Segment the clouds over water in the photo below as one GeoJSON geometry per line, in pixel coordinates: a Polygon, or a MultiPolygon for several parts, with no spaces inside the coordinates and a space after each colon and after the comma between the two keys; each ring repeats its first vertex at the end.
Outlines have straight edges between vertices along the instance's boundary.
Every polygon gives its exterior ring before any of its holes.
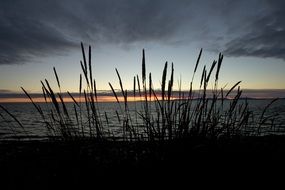
{"type": "Polygon", "coordinates": [[[21,64],[45,56],[51,56],[63,53],[79,47],[79,42],[93,43],[99,46],[103,44],[126,44],[151,42],[168,45],[195,43],[204,48],[214,51],[222,51],[228,56],[248,56],[285,58],[284,35],[284,6],[282,1],[229,1],[219,0],[214,2],[209,0],[178,1],[166,0],[92,0],[77,1],[73,0],[50,1],[38,0],[10,0],[12,1],[0,1],[0,64],[21,64]]]}

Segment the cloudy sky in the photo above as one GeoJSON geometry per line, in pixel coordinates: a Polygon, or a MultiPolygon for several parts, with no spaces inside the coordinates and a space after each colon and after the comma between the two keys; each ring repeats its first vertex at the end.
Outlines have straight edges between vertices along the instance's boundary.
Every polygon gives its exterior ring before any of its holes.
{"type": "Polygon", "coordinates": [[[109,89],[108,82],[112,83],[116,88],[117,82],[115,67],[119,70],[126,88],[132,89],[133,76],[141,73],[141,56],[143,47],[146,53],[147,72],[152,72],[155,87],[159,88],[164,61],[174,62],[176,82],[182,77],[182,85],[184,89],[188,88],[199,51],[203,48],[203,53],[200,68],[204,63],[209,67],[213,60],[218,58],[219,51],[225,55],[221,73],[221,84],[233,85],[238,81],[242,80],[241,87],[248,89],[285,89],[285,1],[279,0],[214,0],[182,0],[178,1],[170,0],[56,0],[0,0],[0,93],[10,93],[19,92],[21,85],[30,92],[41,92],[40,80],[48,79],[55,82],[53,74],[53,66],[57,69],[64,90],[77,91],[79,81],[81,53],[80,42],[92,46],[92,57],[94,73],[98,88],[104,90],[109,89]]]}

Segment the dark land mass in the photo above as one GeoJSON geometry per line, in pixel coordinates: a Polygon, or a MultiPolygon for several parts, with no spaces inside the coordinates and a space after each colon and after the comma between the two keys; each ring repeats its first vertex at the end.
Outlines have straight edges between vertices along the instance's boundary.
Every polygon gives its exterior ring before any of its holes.
{"type": "Polygon", "coordinates": [[[190,184],[199,179],[207,180],[211,179],[219,183],[223,183],[224,181],[231,180],[235,183],[239,183],[246,180],[250,181],[257,176],[260,180],[284,176],[285,168],[285,136],[279,136],[273,136],[255,137],[239,137],[228,139],[213,140],[202,138],[192,137],[188,139],[154,142],[143,142],[105,141],[87,140],[59,141],[55,140],[49,141],[1,141],[0,146],[0,170],[1,174],[0,183],[9,185],[9,187],[23,187],[36,186],[50,188],[61,186],[70,187],[80,187],[83,185],[91,185],[96,186],[101,183],[104,183],[106,187],[113,184],[114,179],[121,184],[127,184],[135,182],[142,184],[150,182],[158,182],[164,184],[175,181],[179,184],[186,182],[190,184]]]}

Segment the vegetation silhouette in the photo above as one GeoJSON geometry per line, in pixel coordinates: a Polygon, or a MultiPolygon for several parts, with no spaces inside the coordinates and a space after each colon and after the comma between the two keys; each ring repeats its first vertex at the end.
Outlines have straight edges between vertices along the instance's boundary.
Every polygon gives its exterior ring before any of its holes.
{"type": "MultiPolygon", "coordinates": [[[[228,90],[219,87],[218,83],[220,70],[222,65],[223,56],[220,52],[218,60],[214,60],[209,70],[204,65],[198,91],[193,89],[193,85],[202,54],[202,49],[201,49],[195,65],[189,89],[187,93],[181,90],[181,80],[178,90],[173,93],[174,73],[174,67],[172,62],[171,67],[169,80],[167,79],[168,63],[166,62],[163,70],[160,90],[155,90],[152,81],[152,75],[150,72],[147,79],[145,56],[145,51],[142,52],[142,74],[134,76],[133,90],[124,89],[123,83],[118,69],[115,69],[119,82],[120,90],[115,90],[111,82],[109,85],[116,100],[119,108],[116,112],[121,133],[114,134],[110,129],[108,125],[109,121],[108,114],[98,106],[98,98],[95,78],[93,78],[91,58],[91,47],[88,48],[88,60],[86,54],[83,44],[81,42],[81,46],[83,59],[80,63],[82,70],[82,74],[80,74],[78,98],[74,97],[69,91],[67,93],[73,101],[73,110],[68,110],[64,98],[61,88],[59,77],[55,68],[53,68],[58,88],[57,92],[50,85],[48,80],[41,81],[42,87],[42,94],[45,101],[45,109],[40,105],[34,102],[31,96],[22,86],[22,89],[32,103],[44,122],[49,138],[56,138],[67,140],[90,138],[95,138],[101,140],[154,141],[160,141],[193,137],[204,137],[214,139],[225,137],[256,135],[263,135],[275,128],[274,117],[277,115],[271,114],[267,114],[267,110],[277,99],[272,100],[264,109],[260,116],[255,116],[253,111],[249,107],[247,99],[241,99],[242,91],[239,85],[242,81],[239,81],[228,90]],[[132,98],[140,100],[137,110],[130,110],[128,99],[132,98]],[[213,84],[213,88],[209,90],[209,84],[213,84]],[[226,101],[229,106],[224,106],[226,101]],[[49,110],[47,113],[42,110],[49,110]],[[131,111],[136,114],[130,114],[131,111]]],[[[24,129],[24,126],[1,105],[2,109],[16,120],[20,127],[24,129]]]]}
{"type": "MultiPolygon", "coordinates": [[[[16,185],[15,181],[28,185],[31,180],[35,183],[56,183],[73,185],[92,184],[93,180],[110,179],[123,177],[129,180],[143,179],[147,176],[149,180],[175,178],[183,181],[190,176],[205,176],[205,171],[209,172],[209,178],[215,176],[215,171],[222,170],[226,175],[232,170],[242,172],[249,168],[259,171],[261,163],[263,168],[270,167],[264,163],[283,160],[285,141],[283,135],[268,135],[277,126],[274,122],[275,114],[266,113],[268,109],[277,99],[272,100],[264,109],[260,115],[255,116],[253,111],[249,107],[247,99],[241,98],[240,80],[229,89],[219,87],[219,75],[223,59],[223,54],[219,53],[218,60],[214,60],[210,68],[203,66],[202,76],[199,80],[199,89],[194,91],[193,87],[202,54],[202,48],[197,59],[189,86],[188,92],[182,91],[180,80],[178,92],[173,89],[174,77],[174,67],[171,63],[170,75],[168,76],[168,63],[166,62],[162,72],[161,86],[159,90],[153,89],[152,74],[146,72],[145,51],[142,51],[142,75],[134,75],[133,90],[125,90],[119,71],[115,69],[118,79],[120,89],[116,90],[110,82],[110,88],[118,105],[119,109],[114,111],[117,116],[120,129],[119,133],[114,134],[109,127],[109,117],[107,113],[100,109],[95,78],[92,72],[91,53],[91,47],[88,48],[88,60],[83,44],[81,43],[83,59],[80,63],[82,71],[79,77],[79,97],[74,97],[73,93],[67,92],[73,102],[73,110],[68,109],[64,100],[59,77],[55,68],[53,68],[58,88],[58,93],[53,89],[47,79],[41,81],[42,87],[42,94],[46,104],[37,104],[26,90],[22,88],[44,122],[49,140],[38,141],[33,139],[16,141],[8,141],[1,139],[0,147],[1,157],[0,163],[4,175],[0,179],[6,179],[16,185]],[[135,115],[131,114],[129,98],[138,99],[135,115]],[[213,83],[213,89],[208,87],[213,83]],[[41,106],[46,106],[45,110],[41,106]]],[[[24,130],[25,126],[2,105],[0,108],[24,130]]],[[[12,133],[17,135],[19,129],[11,128],[12,133]]],[[[273,162],[274,166],[281,168],[280,162],[273,162]]],[[[4,114],[0,114],[2,118],[6,119],[4,114]]],[[[28,137],[30,132],[25,130],[28,137]]]]}

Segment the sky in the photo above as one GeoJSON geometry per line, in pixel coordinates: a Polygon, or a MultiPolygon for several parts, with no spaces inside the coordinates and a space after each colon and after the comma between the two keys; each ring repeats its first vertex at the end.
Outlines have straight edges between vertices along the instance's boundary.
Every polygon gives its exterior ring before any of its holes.
{"type": "Polygon", "coordinates": [[[52,86],[56,87],[56,81],[53,71],[53,66],[57,70],[63,91],[78,92],[79,78],[81,71],[80,61],[82,57],[80,44],[82,41],[87,51],[89,44],[92,48],[92,55],[93,71],[98,90],[110,90],[108,83],[112,83],[115,88],[120,88],[115,68],[119,70],[125,88],[131,90],[133,85],[133,77],[141,72],[142,49],[145,49],[147,73],[152,72],[154,88],[159,88],[161,81],[161,75],[165,62],[174,63],[174,87],[178,88],[178,81],[182,79],[182,89],[188,89],[199,52],[202,47],[203,51],[194,87],[198,88],[201,73],[204,64],[208,69],[213,61],[218,59],[220,51],[224,56],[220,77],[220,86],[227,85],[229,88],[237,82],[242,80],[241,88],[258,90],[267,89],[266,93],[270,95],[269,89],[279,89],[279,97],[284,92],[285,86],[285,1],[279,0],[214,0],[183,0],[177,1],[167,0],[48,0],[0,0],[0,95],[20,93],[23,86],[30,93],[41,93],[41,80],[49,80],[52,86]]]}

